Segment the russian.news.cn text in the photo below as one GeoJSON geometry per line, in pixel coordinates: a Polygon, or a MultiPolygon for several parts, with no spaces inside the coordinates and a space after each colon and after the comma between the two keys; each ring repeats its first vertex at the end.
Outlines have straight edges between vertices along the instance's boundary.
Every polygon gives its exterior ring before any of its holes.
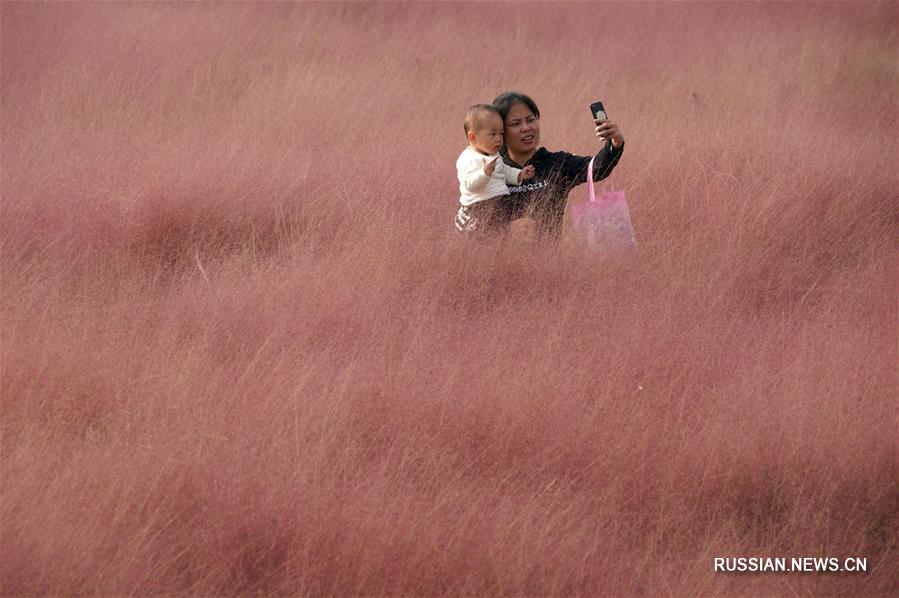
{"type": "Polygon", "coordinates": [[[783,573],[867,573],[867,558],[851,557],[845,558],[827,557],[714,557],[714,572],[741,573],[774,572],[783,573]]]}

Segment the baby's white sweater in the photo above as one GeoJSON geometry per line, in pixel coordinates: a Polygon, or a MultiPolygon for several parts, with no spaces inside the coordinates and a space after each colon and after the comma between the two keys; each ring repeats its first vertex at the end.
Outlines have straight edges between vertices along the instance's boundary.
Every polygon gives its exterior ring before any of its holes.
{"type": "Polygon", "coordinates": [[[507,184],[517,184],[521,170],[504,164],[501,156],[497,154],[486,156],[468,147],[460,155],[456,164],[458,177],[460,184],[460,203],[464,206],[469,206],[475,203],[510,193],[507,184]],[[492,174],[488,176],[484,170],[484,164],[496,156],[496,165],[492,174]]]}

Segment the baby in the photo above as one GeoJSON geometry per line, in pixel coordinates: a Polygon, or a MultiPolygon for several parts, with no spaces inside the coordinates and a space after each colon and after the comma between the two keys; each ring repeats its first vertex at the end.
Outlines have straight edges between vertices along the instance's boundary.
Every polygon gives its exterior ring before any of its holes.
{"type": "Polygon", "coordinates": [[[507,184],[517,184],[534,176],[534,167],[529,165],[521,170],[504,164],[498,152],[503,146],[503,122],[499,112],[492,105],[478,104],[468,109],[463,127],[470,145],[459,156],[456,165],[460,188],[460,207],[455,219],[455,227],[461,233],[490,230],[495,206],[503,197],[510,194],[507,184]]]}

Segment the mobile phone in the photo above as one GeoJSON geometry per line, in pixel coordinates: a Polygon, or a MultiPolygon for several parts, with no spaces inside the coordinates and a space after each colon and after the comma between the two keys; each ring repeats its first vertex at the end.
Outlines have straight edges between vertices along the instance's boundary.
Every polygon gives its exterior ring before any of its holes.
{"type": "Polygon", "coordinates": [[[591,104],[590,107],[591,114],[592,114],[594,119],[608,119],[602,103],[598,101],[591,104]]]}

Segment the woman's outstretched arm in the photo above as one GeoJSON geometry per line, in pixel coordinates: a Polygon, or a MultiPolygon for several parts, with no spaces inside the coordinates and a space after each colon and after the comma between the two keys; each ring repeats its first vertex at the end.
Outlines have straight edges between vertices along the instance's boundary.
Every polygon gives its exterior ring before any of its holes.
{"type": "MultiPolygon", "coordinates": [[[[605,141],[602,148],[596,155],[594,161],[593,180],[598,181],[607,177],[617,164],[624,147],[624,138],[618,126],[613,122],[607,119],[594,119],[596,136],[605,141]]],[[[584,173],[582,182],[586,182],[586,173],[584,173]]]]}
{"type": "MultiPolygon", "coordinates": [[[[587,179],[587,171],[591,156],[583,156],[559,152],[562,156],[561,175],[568,182],[568,186],[571,187],[585,183],[587,179]]],[[[593,180],[598,181],[607,177],[616,166],[623,152],[624,146],[615,148],[611,141],[607,141],[594,157],[593,180]]]]}
{"type": "MultiPolygon", "coordinates": [[[[623,152],[624,146],[624,137],[617,125],[607,119],[594,120],[596,136],[604,140],[603,145],[594,157],[593,180],[598,181],[608,177],[617,164],[623,152]]],[[[591,157],[566,154],[563,163],[562,174],[572,187],[587,182],[587,168],[591,157]]]]}

